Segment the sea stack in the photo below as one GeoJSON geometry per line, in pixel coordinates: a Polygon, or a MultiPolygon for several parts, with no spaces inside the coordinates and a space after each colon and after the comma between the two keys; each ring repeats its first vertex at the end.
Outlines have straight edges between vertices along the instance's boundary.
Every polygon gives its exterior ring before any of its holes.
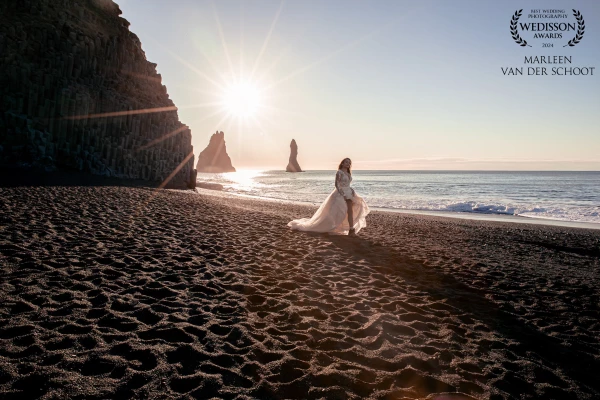
{"type": "Polygon", "coordinates": [[[290,146],[291,151],[290,152],[289,162],[286,168],[286,172],[303,172],[297,161],[298,147],[296,142],[293,138],[290,144],[290,146]]]}
{"type": "Polygon", "coordinates": [[[224,133],[218,131],[211,136],[208,146],[199,154],[197,165],[197,172],[221,173],[226,172],[236,172],[236,169],[232,165],[231,160],[227,153],[224,137],[224,133]]]}
{"type": "Polygon", "coordinates": [[[19,0],[1,0],[0,11],[3,21],[0,25],[0,167],[53,171],[57,169],[75,170],[97,175],[162,182],[169,186],[184,187],[190,183],[194,162],[190,129],[179,121],[176,107],[169,97],[154,63],[148,61],[137,36],[129,30],[129,22],[121,17],[119,6],[110,0],[84,1],[50,0],[23,1],[19,0]]]}

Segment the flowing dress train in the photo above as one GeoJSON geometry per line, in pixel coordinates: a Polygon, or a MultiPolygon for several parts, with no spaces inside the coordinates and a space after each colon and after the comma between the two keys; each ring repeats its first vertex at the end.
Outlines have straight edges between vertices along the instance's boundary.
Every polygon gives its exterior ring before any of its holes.
{"type": "Polygon", "coordinates": [[[348,211],[346,199],[352,199],[353,221],[353,227],[357,233],[364,227],[366,227],[366,217],[370,212],[369,208],[364,199],[350,189],[350,184],[353,178],[349,174],[342,170],[338,170],[338,184],[344,195],[340,194],[338,189],[334,189],[311,218],[304,218],[291,221],[287,225],[293,230],[317,232],[324,232],[344,235],[349,233],[348,211]]]}

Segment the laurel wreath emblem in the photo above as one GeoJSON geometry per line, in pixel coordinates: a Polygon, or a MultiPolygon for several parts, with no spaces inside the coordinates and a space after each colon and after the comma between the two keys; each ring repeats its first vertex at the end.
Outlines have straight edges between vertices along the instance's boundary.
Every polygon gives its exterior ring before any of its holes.
{"type": "Polygon", "coordinates": [[[585,29],[585,23],[582,16],[580,12],[574,9],[573,10],[573,14],[575,17],[578,23],[578,29],[575,37],[568,42],[568,44],[563,46],[564,47],[570,46],[574,46],[579,43],[583,36],[585,29]]]}
{"type": "Polygon", "coordinates": [[[510,25],[510,29],[512,36],[516,43],[520,45],[521,46],[527,46],[531,47],[532,46],[528,45],[526,41],[520,37],[517,27],[517,23],[519,19],[522,14],[523,9],[519,9],[521,10],[516,11],[514,15],[512,16],[510,25]]]}

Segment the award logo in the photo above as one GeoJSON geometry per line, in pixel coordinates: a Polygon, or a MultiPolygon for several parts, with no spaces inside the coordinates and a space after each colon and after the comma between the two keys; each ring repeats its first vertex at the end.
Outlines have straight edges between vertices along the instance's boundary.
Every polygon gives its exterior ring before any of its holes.
{"type": "Polygon", "coordinates": [[[527,15],[527,21],[519,22],[523,9],[516,11],[511,19],[510,26],[510,32],[513,39],[516,43],[523,47],[534,47],[520,36],[519,28],[522,33],[532,34],[531,40],[540,42],[540,47],[554,47],[555,41],[562,42],[568,37],[572,38],[562,47],[574,46],[580,42],[585,32],[585,22],[580,11],[573,9],[573,20],[569,21],[569,14],[564,10],[556,10],[552,9],[548,10],[534,9],[527,15]]]}
{"type": "MultiPolygon", "coordinates": [[[[579,44],[583,40],[585,32],[585,21],[582,14],[579,10],[572,9],[572,13],[562,9],[531,9],[525,15],[522,8],[514,12],[510,20],[510,35],[515,43],[525,49],[532,48],[557,49],[562,48],[566,50],[579,44]]],[[[510,76],[535,75],[542,76],[594,76],[595,66],[573,66],[573,57],[567,53],[558,55],[524,55],[524,64],[535,65],[555,64],[556,66],[501,67],[503,75],[510,76]]]]}

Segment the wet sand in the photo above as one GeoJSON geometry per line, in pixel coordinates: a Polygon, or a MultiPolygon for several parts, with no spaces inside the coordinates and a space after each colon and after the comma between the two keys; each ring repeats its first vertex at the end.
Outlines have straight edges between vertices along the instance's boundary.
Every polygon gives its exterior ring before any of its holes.
{"type": "Polygon", "coordinates": [[[591,399],[600,397],[600,260],[600,232],[596,230],[456,219],[419,215],[373,212],[358,237],[292,232],[285,226],[289,220],[311,215],[317,207],[214,196],[181,191],[109,186],[0,187],[0,398],[274,398],[379,399],[460,398],[591,399]]]}

